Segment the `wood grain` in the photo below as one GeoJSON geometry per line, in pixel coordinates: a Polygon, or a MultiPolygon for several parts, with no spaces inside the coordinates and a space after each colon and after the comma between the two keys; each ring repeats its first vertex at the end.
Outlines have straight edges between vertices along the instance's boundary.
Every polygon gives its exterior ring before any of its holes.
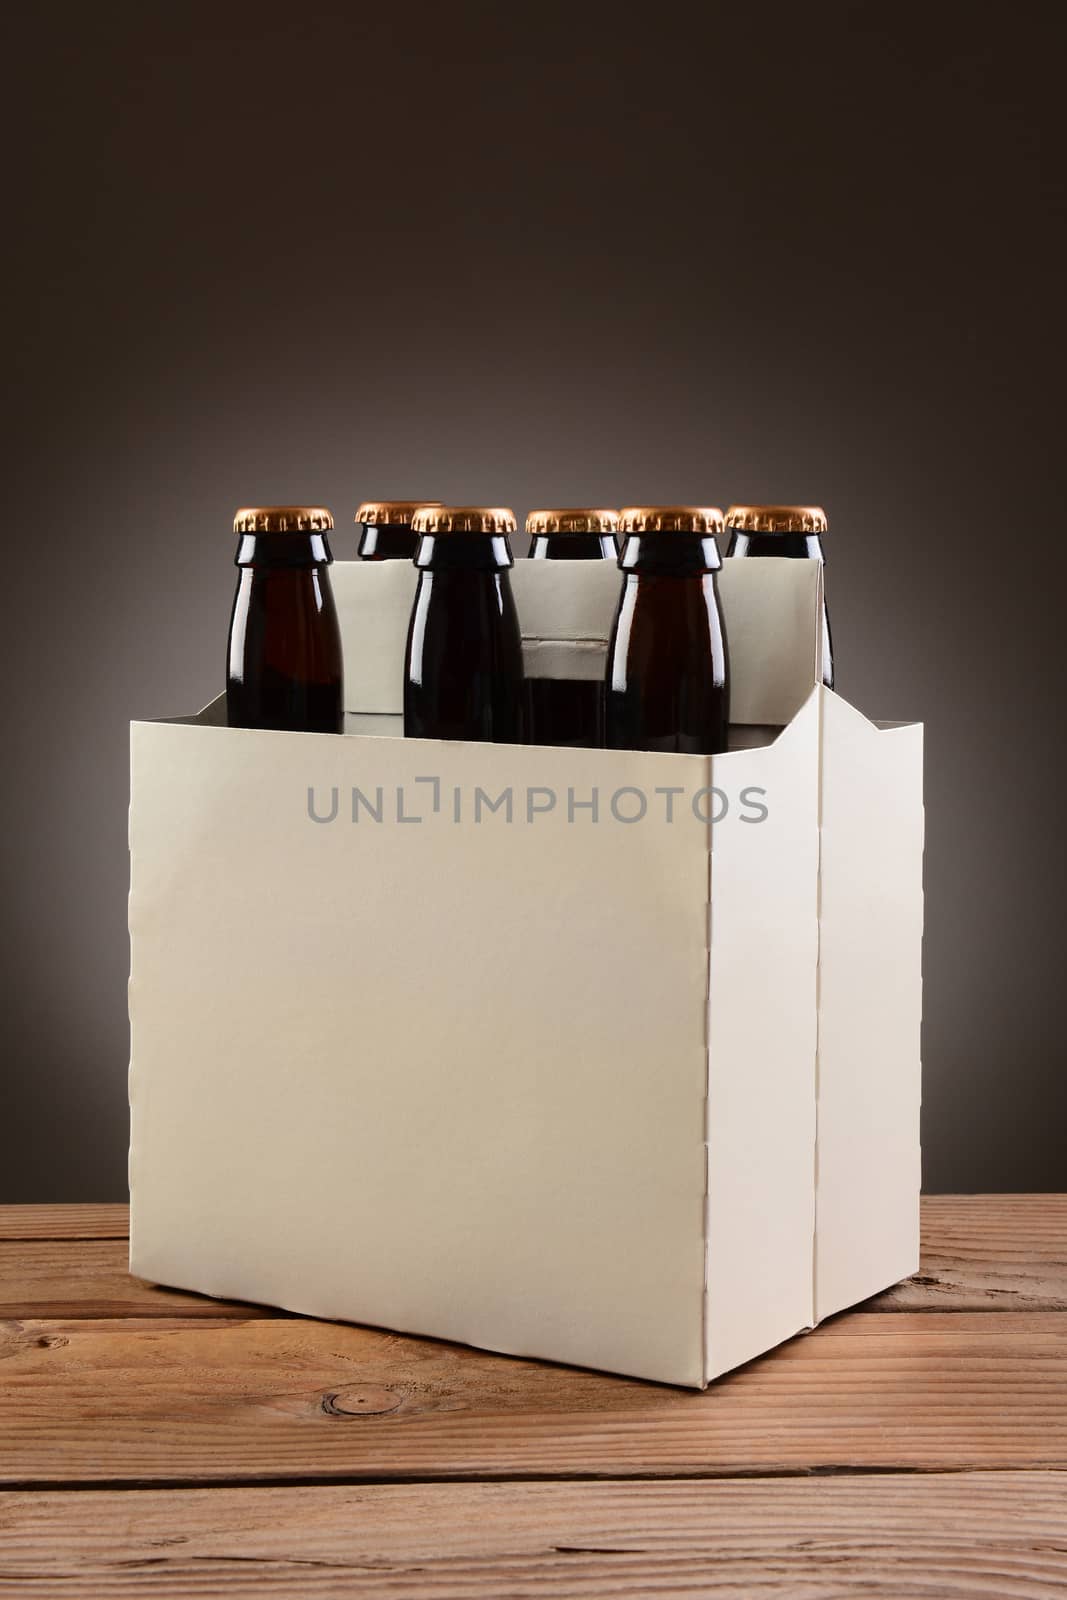
{"type": "Polygon", "coordinates": [[[26,1321],[9,1323],[0,1337],[0,1479],[6,1483],[281,1481],[726,1474],[906,1467],[923,1470],[1032,1466],[1067,1468],[1067,1317],[1056,1313],[897,1313],[849,1313],[718,1382],[705,1395],[342,1325],[292,1319],[223,1320],[26,1321]]]}
{"type": "Polygon", "coordinates": [[[486,1484],[0,1495],[0,1595],[131,1600],[234,1594],[295,1597],[388,1596],[390,1600],[484,1600],[549,1594],[593,1600],[784,1597],[918,1597],[966,1600],[989,1596],[1044,1600],[1067,1590],[1067,1478],[1056,1472],[829,1479],[652,1483],[486,1484]]]}
{"type": "Polygon", "coordinates": [[[44,1204],[40,1205],[0,1205],[0,1239],[62,1239],[127,1238],[129,1229],[129,1206],[124,1204],[44,1204]]]}
{"type": "MultiPolygon", "coordinates": [[[[857,1308],[861,1311],[980,1310],[1067,1310],[1067,1195],[1023,1196],[933,1196],[922,1199],[923,1250],[920,1274],[857,1308]]],[[[129,1277],[126,1264],[126,1207],[0,1207],[0,1317],[172,1316],[182,1311],[191,1317],[269,1315],[244,1305],[158,1288],[129,1277]],[[96,1230],[85,1243],[78,1243],[79,1211],[90,1212],[86,1226],[96,1230]],[[48,1213],[36,1221],[11,1221],[11,1212],[48,1213]],[[100,1228],[117,1228],[115,1239],[99,1237],[100,1228]],[[113,1221],[96,1217],[97,1212],[116,1213],[113,1221]]]]}
{"type": "Polygon", "coordinates": [[[617,1600],[699,1596],[834,1600],[861,1594],[903,1600],[1057,1597],[1067,1588],[1067,1201],[1065,1196],[927,1197],[921,1274],[717,1383],[705,1395],[157,1289],[127,1276],[123,1206],[0,1208],[0,1479],[17,1491],[0,1494],[0,1594],[128,1600],[143,1596],[386,1596],[393,1600],[519,1600],[548,1593],[617,1600]]]}
{"type": "Polygon", "coordinates": [[[1067,1195],[988,1195],[980,1196],[925,1196],[922,1201],[922,1254],[919,1274],[865,1304],[879,1311],[939,1309],[1000,1311],[1067,1309],[1067,1195]]]}
{"type": "Polygon", "coordinates": [[[182,1317],[216,1319],[222,1316],[272,1316],[273,1311],[154,1286],[130,1275],[128,1268],[128,1244],[125,1238],[76,1240],[0,1240],[0,1320],[30,1316],[38,1318],[69,1318],[182,1317]]]}

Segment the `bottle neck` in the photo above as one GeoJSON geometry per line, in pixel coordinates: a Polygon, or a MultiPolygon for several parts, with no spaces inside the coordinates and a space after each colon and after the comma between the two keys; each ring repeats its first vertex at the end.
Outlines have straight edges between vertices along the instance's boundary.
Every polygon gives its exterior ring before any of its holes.
{"type": "Polygon", "coordinates": [[[400,559],[412,560],[415,556],[419,545],[419,537],[408,524],[364,524],[358,547],[358,557],[365,560],[400,559]]]}
{"type": "Polygon", "coordinates": [[[333,561],[326,535],[317,531],[294,531],[282,533],[244,533],[240,538],[234,563],[240,568],[288,569],[304,569],[328,565],[333,561]]]}
{"type": "Polygon", "coordinates": [[[722,562],[714,536],[674,531],[628,534],[618,561],[619,567],[626,573],[684,577],[696,576],[720,570],[722,562]]]}
{"type": "Polygon", "coordinates": [[[534,535],[528,556],[532,559],[574,560],[587,559],[617,559],[618,550],[614,537],[610,534],[586,533],[548,533],[534,535]]]}
{"type": "Polygon", "coordinates": [[[819,535],[800,532],[763,533],[759,532],[746,532],[732,529],[727,557],[772,557],[825,559],[819,535]]]}
{"type": "Polygon", "coordinates": [[[415,560],[416,567],[422,570],[436,571],[465,570],[488,572],[505,571],[514,564],[509,540],[506,535],[492,535],[480,533],[450,532],[442,535],[424,534],[421,538],[415,560]]]}

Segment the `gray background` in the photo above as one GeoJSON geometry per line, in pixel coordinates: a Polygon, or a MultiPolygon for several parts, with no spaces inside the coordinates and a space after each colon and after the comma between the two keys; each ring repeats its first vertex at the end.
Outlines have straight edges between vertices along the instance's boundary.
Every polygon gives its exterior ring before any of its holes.
{"type": "Polygon", "coordinates": [[[353,554],[352,510],[361,496],[402,495],[512,504],[818,500],[831,514],[828,577],[841,689],[869,715],[924,719],[928,730],[925,1178],[929,1190],[1067,1188],[1061,1034],[1062,689],[1063,168],[1055,144],[1064,7],[1017,6],[988,22],[974,5],[654,8],[638,29],[609,7],[405,5],[394,18],[362,6],[261,5],[48,7],[13,24],[6,91],[8,336],[2,667],[6,687],[0,1200],[118,1199],[125,1186],[127,721],[191,710],[219,691],[232,585],[230,518],[237,503],[310,500],[335,509],[337,556],[353,554]]]}

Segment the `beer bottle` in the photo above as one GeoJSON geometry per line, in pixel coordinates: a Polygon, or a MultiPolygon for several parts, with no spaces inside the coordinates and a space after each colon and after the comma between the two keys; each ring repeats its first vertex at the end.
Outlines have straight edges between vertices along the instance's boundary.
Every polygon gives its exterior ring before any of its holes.
{"type": "Polygon", "coordinates": [[[523,738],[523,672],[521,635],[508,572],[514,562],[508,537],[517,529],[513,512],[506,508],[436,506],[419,508],[412,522],[420,541],[415,561],[419,576],[409,627],[405,664],[404,731],[407,737],[518,743],[523,738]]]}
{"type": "Polygon", "coordinates": [[[618,553],[617,541],[618,513],[613,510],[586,508],[568,508],[530,511],[526,520],[526,533],[531,535],[530,558],[563,560],[616,558],[618,553]]]}
{"type": "Polygon", "coordinates": [[[357,554],[363,560],[403,559],[410,561],[415,557],[419,538],[412,528],[412,518],[421,505],[438,505],[437,501],[406,501],[364,502],[355,513],[355,523],[362,526],[357,554]]]}
{"type": "Polygon", "coordinates": [[[722,512],[711,507],[634,507],[620,512],[620,532],[624,541],[618,564],[625,574],[608,652],[605,714],[607,747],[700,754],[717,754],[727,749],[729,718],[728,654],[715,574],[722,565],[714,535],[723,527],[722,512]]]}
{"type": "Polygon", "coordinates": [[[229,726],[334,733],[343,732],[342,647],[328,570],[332,559],[326,535],[334,523],[329,511],[320,507],[286,507],[241,508],[235,515],[233,529],[240,536],[235,563],[239,570],[229,635],[227,685],[227,711],[229,726]]]}
{"type": "MultiPolygon", "coordinates": [[[[727,557],[775,557],[816,559],[825,563],[821,537],[829,525],[823,508],[815,506],[735,506],[729,507],[724,524],[731,531],[727,557]]],[[[824,597],[823,616],[821,679],[827,687],[834,688],[834,669],[828,615],[824,597]]]]}
{"type": "MultiPolygon", "coordinates": [[[[604,682],[599,672],[591,679],[541,677],[526,677],[527,736],[531,744],[572,747],[598,747],[603,745],[604,682]]],[[[618,515],[614,510],[584,508],[535,510],[528,514],[525,531],[532,536],[529,558],[537,560],[587,560],[616,559],[618,515]]]]}

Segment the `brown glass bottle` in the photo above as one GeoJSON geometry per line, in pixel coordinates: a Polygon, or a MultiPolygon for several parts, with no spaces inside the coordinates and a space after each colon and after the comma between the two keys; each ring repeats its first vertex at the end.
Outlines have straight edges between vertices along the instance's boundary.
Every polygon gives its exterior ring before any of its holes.
{"type": "Polygon", "coordinates": [[[524,685],[521,635],[508,572],[514,562],[508,537],[516,528],[514,514],[505,507],[424,507],[415,514],[413,526],[421,538],[415,560],[419,578],[409,626],[405,666],[404,733],[408,737],[522,743],[524,685]]]}
{"type": "Polygon", "coordinates": [[[236,559],[239,575],[230,624],[227,677],[227,711],[229,726],[334,733],[343,732],[342,646],[328,570],[332,559],[326,535],[334,523],[328,510],[310,507],[242,508],[234,517],[234,531],[240,536],[236,559]]]}
{"type": "Polygon", "coordinates": [[[435,501],[387,501],[383,502],[363,502],[355,514],[355,523],[362,526],[357,554],[362,560],[414,559],[420,539],[412,527],[413,516],[420,506],[440,504],[435,501]]]}
{"type": "MultiPolygon", "coordinates": [[[[828,523],[823,508],[815,506],[730,506],[724,524],[731,531],[727,557],[766,557],[816,559],[826,565],[820,536],[827,531],[828,523]]],[[[824,596],[821,677],[827,687],[834,687],[834,665],[828,614],[824,596]]]]}
{"type": "MultiPolygon", "coordinates": [[[[601,747],[604,741],[604,685],[600,675],[593,679],[526,677],[527,738],[531,744],[570,747],[601,747]]],[[[541,509],[528,513],[525,530],[531,536],[530,559],[563,561],[617,559],[617,511],[594,508],[541,509]]]]}
{"type": "Polygon", "coordinates": [[[531,538],[529,558],[539,560],[557,560],[616,559],[618,554],[617,533],[619,520],[617,511],[598,508],[563,508],[531,511],[527,516],[525,527],[531,538]]]}
{"type": "Polygon", "coordinates": [[[728,748],[729,686],[727,646],[715,575],[722,564],[714,534],[723,527],[721,511],[704,507],[629,507],[620,513],[620,533],[625,540],[618,563],[625,576],[608,652],[605,705],[607,747],[699,754],[717,754],[728,748]]]}

